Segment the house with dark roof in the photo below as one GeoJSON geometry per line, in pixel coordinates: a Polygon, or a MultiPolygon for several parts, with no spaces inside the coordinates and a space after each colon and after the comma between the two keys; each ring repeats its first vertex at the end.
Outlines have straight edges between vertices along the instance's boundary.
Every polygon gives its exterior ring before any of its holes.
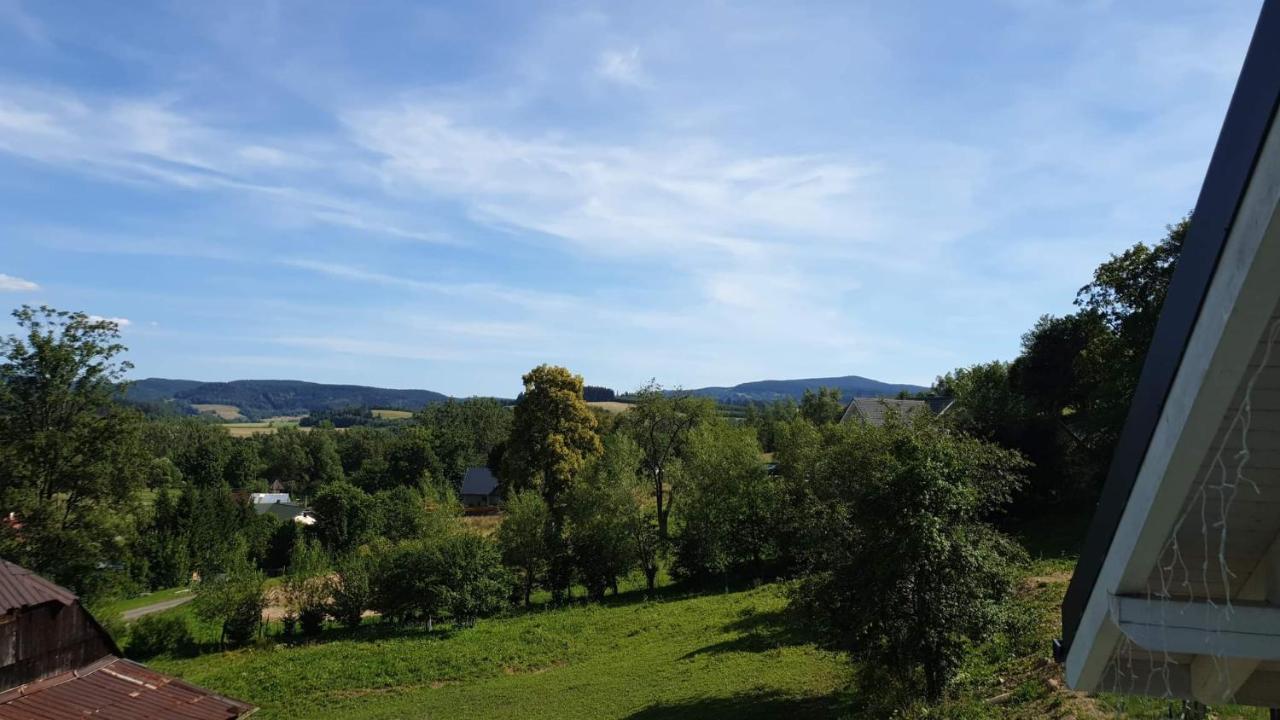
{"type": "Polygon", "coordinates": [[[286,495],[286,499],[261,502],[254,502],[250,505],[258,515],[270,514],[285,522],[293,522],[305,525],[311,525],[317,522],[312,511],[300,504],[288,500],[286,495]]]}
{"type": "Polygon", "coordinates": [[[502,500],[498,481],[488,467],[471,467],[466,470],[463,479],[461,489],[461,500],[465,508],[498,506],[502,500]]]}
{"type": "Polygon", "coordinates": [[[15,564],[0,559],[0,720],[81,720],[87,717],[112,717],[151,720],[182,718],[190,720],[234,720],[251,714],[256,708],[246,703],[227,698],[124,659],[112,638],[80,603],[73,593],[15,564]]]}
{"type": "Polygon", "coordinates": [[[1280,455],[1280,123],[1280,0],[1266,0],[1211,160],[1095,515],[1062,606],[1063,635],[1054,648],[1070,688],[1272,707],[1280,706],[1280,455]]]}
{"type": "Polygon", "coordinates": [[[925,399],[913,399],[870,397],[855,397],[847,406],[839,422],[849,422],[858,421],[877,426],[883,425],[887,416],[891,414],[904,418],[918,412],[929,412],[935,415],[941,415],[948,411],[955,401],[951,398],[933,397],[925,399]]]}

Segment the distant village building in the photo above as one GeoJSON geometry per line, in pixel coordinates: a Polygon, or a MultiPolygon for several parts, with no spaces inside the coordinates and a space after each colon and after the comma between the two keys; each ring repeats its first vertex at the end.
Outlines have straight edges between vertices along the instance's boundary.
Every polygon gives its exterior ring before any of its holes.
{"type": "Polygon", "coordinates": [[[497,479],[487,467],[472,467],[467,469],[464,475],[461,491],[461,499],[464,507],[486,507],[498,505],[502,500],[497,479]]]}
{"type": "Polygon", "coordinates": [[[123,658],[113,639],[81,604],[73,593],[15,564],[0,559],[0,720],[80,720],[87,717],[152,719],[183,718],[190,720],[233,720],[247,716],[257,708],[242,702],[226,698],[123,658]]]}
{"type": "Polygon", "coordinates": [[[260,504],[268,504],[278,502],[283,502],[287,503],[291,502],[291,498],[288,492],[273,492],[269,493],[250,493],[250,502],[255,505],[260,504]]]}
{"type": "Polygon", "coordinates": [[[303,505],[293,502],[289,493],[251,493],[250,498],[250,504],[257,514],[270,514],[284,521],[290,521],[304,525],[313,525],[316,521],[314,514],[303,505]]]}
{"type": "Polygon", "coordinates": [[[918,412],[929,412],[935,415],[941,415],[947,412],[954,403],[954,399],[946,397],[932,397],[925,399],[910,399],[867,397],[853,398],[846,408],[839,422],[861,421],[876,426],[882,426],[888,414],[895,414],[902,419],[918,412]]]}

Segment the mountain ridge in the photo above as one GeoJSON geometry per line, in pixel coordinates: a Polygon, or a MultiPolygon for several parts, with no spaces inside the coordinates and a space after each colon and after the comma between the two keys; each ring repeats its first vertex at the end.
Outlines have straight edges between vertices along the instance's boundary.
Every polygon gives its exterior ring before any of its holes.
{"type": "Polygon", "coordinates": [[[124,398],[131,402],[167,404],[180,411],[188,411],[195,405],[234,405],[242,414],[251,419],[275,416],[304,415],[314,411],[358,407],[408,410],[415,411],[431,403],[450,399],[445,394],[423,389],[397,389],[358,385],[317,383],[297,380],[242,380],[211,382],[162,378],[146,378],[129,382],[124,398]]]}
{"type": "Polygon", "coordinates": [[[929,391],[927,386],[902,383],[890,383],[855,375],[783,380],[762,380],[746,382],[731,386],[712,386],[687,390],[690,394],[714,398],[719,402],[730,404],[743,404],[747,402],[769,402],[788,398],[798,400],[802,397],[805,390],[816,390],[821,387],[832,387],[840,390],[843,398],[864,397],[895,396],[904,391],[910,394],[929,391]]]}
{"type": "MultiPolygon", "coordinates": [[[[450,396],[433,390],[385,388],[365,385],[319,383],[300,380],[274,379],[250,379],[211,382],[168,378],[145,378],[131,381],[125,395],[126,400],[138,403],[168,404],[181,411],[194,412],[190,406],[203,404],[236,406],[248,418],[306,414],[313,411],[358,407],[417,410],[430,403],[448,400],[450,396]]],[[[928,390],[926,386],[884,382],[856,375],[830,377],[751,381],[729,386],[710,386],[685,390],[694,395],[712,398],[724,404],[744,404],[750,402],[769,402],[790,398],[798,401],[805,391],[825,387],[838,388],[846,400],[855,397],[896,396],[901,392],[914,393],[928,390]]]]}

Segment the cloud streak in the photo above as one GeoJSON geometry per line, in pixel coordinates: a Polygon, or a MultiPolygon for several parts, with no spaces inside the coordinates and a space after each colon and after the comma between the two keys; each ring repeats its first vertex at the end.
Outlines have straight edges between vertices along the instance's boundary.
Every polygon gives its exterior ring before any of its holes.
{"type": "Polygon", "coordinates": [[[11,292],[32,292],[40,289],[40,286],[35,282],[11,275],[0,273],[0,291],[11,292]]]}

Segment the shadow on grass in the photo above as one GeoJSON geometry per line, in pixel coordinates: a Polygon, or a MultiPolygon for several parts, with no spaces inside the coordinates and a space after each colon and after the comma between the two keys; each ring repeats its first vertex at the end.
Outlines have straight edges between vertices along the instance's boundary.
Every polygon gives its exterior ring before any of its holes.
{"type": "Polygon", "coordinates": [[[1041,515],[1030,521],[1011,527],[1009,533],[1021,543],[1033,559],[1073,559],[1078,557],[1093,515],[1093,508],[1080,508],[1041,515]]]}
{"type": "Polygon", "coordinates": [[[741,633],[738,637],[703,647],[686,654],[680,659],[687,659],[701,655],[737,652],[758,653],[790,646],[806,644],[815,641],[814,637],[793,614],[784,609],[770,612],[752,613],[724,626],[724,631],[741,633]]]}
{"type": "Polygon", "coordinates": [[[617,607],[652,602],[663,602],[749,590],[760,586],[764,581],[748,578],[732,578],[728,580],[705,581],[693,580],[679,580],[661,585],[653,590],[649,590],[643,586],[633,586],[614,594],[608,594],[602,599],[596,600],[588,599],[580,588],[576,588],[573,597],[557,605],[548,599],[537,599],[529,606],[514,606],[506,611],[507,617],[572,607],[596,606],[605,607],[617,607]]]}
{"type": "Polygon", "coordinates": [[[645,708],[628,716],[628,720],[654,720],[665,719],[714,720],[722,718],[728,720],[787,718],[791,720],[806,718],[821,719],[843,717],[848,706],[846,701],[838,695],[814,697],[795,697],[773,692],[752,692],[723,697],[715,697],[672,703],[658,703],[645,708]]]}

